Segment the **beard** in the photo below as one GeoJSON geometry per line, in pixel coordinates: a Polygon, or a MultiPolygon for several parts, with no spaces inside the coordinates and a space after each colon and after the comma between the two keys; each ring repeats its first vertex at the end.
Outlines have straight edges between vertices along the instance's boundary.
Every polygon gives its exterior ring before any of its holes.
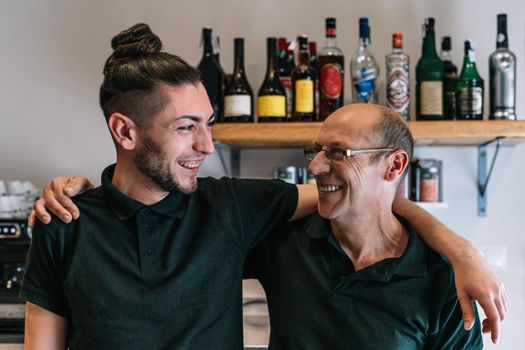
{"type": "Polygon", "coordinates": [[[166,154],[154,140],[147,136],[146,135],[141,149],[137,151],[134,160],[135,165],[137,169],[156,183],[162,189],[169,192],[177,190],[185,194],[195,191],[197,187],[197,182],[194,178],[190,185],[184,185],[178,182],[175,174],[172,173],[170,169],[170,163],[166,154]]]}

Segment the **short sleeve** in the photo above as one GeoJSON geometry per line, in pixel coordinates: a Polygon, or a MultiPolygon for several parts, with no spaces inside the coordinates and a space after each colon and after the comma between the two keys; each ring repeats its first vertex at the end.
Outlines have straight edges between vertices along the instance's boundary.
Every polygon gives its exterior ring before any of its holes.
{"type": "Polygon", "coordinates": [[[277,225],[284,223],[292,217],[297,207],[298,195],[297,186],[286,183],[280,180],[261,180],[233,179],[232,184],[233,188],[239,210],[239,216],[242,222],[244,244],[245,248],[245,252],[248,252],[277,225]]]}
{"type": "Polygon", "coordinates": [[[21,285],[20,298],[44,308],[54,313],[63,317],[67,317],[68,313],[68,305],[63,286],[63,281],[60,271],[60,253],[59,244],[55,238],[62,233],[52,226],[53,222],[60,219],[54,218],[51,224],[46,225],[39,222],[38,221],[33,230],[31,242],[25,265],[25,271],[21,285]]]}
{"type": "Polygon", "coordinates": [[[461,310],[459,302],[455,293],[453,295],[443,307],[441,311],[439,323],[439,331],[437,335],[429,340],[428,346],[425,348],[432,349],[467,349],[472,350],[479,349],[483,349],[483,344],[482,339],[480,322],[475,303],[474,302],[475,316],[475,323],[471,330],[467,331],[464,328],[464,324],[461,310]]]}

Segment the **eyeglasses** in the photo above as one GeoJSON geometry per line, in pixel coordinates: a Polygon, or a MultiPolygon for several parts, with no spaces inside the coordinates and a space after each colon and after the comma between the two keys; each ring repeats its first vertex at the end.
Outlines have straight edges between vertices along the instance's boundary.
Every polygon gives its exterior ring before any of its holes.
{"type": "Polygon", "coordinates": [[[352,156],[362,154],[379,152],[392,151],[396,149],[392,148],[384,148],[370,149],[358,150],[344,149],[340,147],[335,146],[327,147],[323,147],[316,145],[311,146],[304,147],[304,155],[305,159],[310,161],[314,159],[317,154],[322,151],[326,152],[326,157],[331,160],[340,161],[352,156]]]}

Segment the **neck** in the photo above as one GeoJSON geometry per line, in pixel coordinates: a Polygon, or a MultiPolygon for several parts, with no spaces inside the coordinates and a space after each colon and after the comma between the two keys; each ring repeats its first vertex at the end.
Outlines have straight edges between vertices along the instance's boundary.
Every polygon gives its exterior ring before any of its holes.
{"type": "Polygon", "coordinates": [[[393,214],[391,206],[387,207],[383,207],[378,210],[368,211],[359,210],[341,219],[330,220],[331,228],[334,236],[346,254],[352,261],[356,271],[360,270],[377,262],[389,258],[398,257],[402,255],[406,247],[408,240],[408,234],[405,228],[393,214]]]}
{"type": "Polygon", "coordinates": [[[121,160],[117,155],[117,161],[115,171],[112,180],[113,186],[119,191],[129,197],[147,205],[152,205],[159,202],[170,193],[162,189],[151,179],[138,170],[131,159],[129,160],[121,160]]]}

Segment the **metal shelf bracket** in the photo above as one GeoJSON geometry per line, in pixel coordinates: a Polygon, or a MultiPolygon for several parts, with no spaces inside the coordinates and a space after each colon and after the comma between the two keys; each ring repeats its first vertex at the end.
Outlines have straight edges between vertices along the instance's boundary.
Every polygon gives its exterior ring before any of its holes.
{"type": "Polygon", "coordinates": [[[215,141],[214,143],[218,153],[222,167],[225,173],[229,177],[236,177],[236,178],[240,177],[240,151],[239,149],[223,143],[219,141],[215,141]],[[229,167],[226,161],[224,151],[226,150],[230,152],[230,162],[229,167]]]}
{"type": "Polygon", "coordinates": [[[495,163],[498,153],[500,147],[505,137],[497,137],[478,146],[478,216],[482,217],[486,217],[487,205],[487,189],[488,185],[495,163]],[[487,171],[487,150],[488,146],[496,141],[496,146],[494,154],[488,172],[487,171]]]}

